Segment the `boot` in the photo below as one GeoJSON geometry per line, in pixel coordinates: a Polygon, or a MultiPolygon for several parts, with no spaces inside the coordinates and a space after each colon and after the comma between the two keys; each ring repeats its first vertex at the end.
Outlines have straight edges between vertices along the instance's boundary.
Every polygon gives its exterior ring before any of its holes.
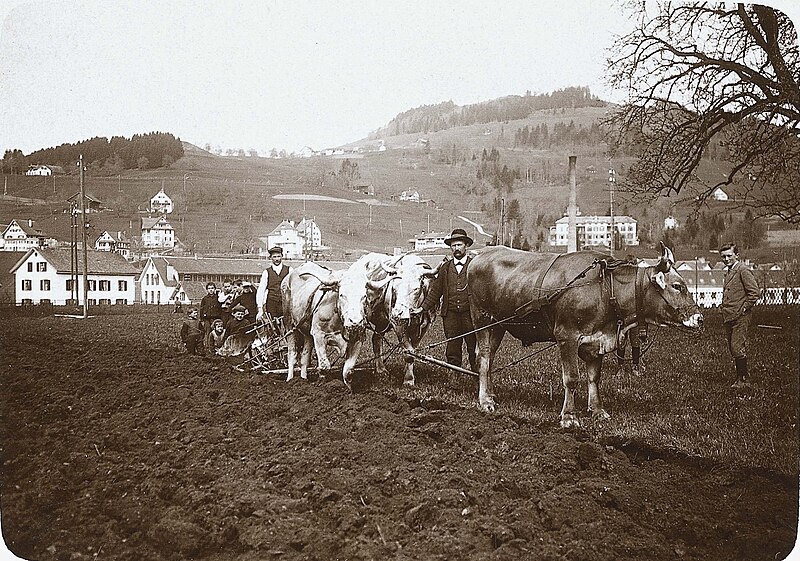
{"type": "Polygon", "coordinates": [[[641,348],[636,346],[632,346],[631,350],[632,362],[632,370],[634,375],[638,376],[644,373],[644,369],[640,362],[641,352],[641,348]]]}
{"type": "Polygon", "coordinates": [[[739,357],[735,359],[735,367],[736,369],[737,381],[731,386],[737,388],[743,388],[750,387],[748,372],[747,359],[746,357],[739,357]]]}

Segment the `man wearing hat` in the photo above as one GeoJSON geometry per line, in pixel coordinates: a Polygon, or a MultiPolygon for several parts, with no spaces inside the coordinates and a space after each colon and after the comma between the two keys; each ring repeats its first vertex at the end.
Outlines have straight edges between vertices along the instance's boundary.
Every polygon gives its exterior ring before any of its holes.
{"type": "Polygon", "coordinates": [[[271,265],[264,270],[261,277],[256,295],[256,299],[258,307],[258,319],[265,319],[265,315],[272,318],[277,318],[283,316],[282,305],[282,298],[280,288],[281,282],[289,273],[292,269],[282,263],[283,255],[283,247],[275,246],[268,250],[271,265]]]}
{"type": "Polygon", "coordinates": [[[441,266],[438,275],[432,284],[423,306],[427,310],[435,308],[441,299],[441,313],[445,336],[448,340],[446,348],[446,362],[460,367],[462,363],[462,343],[466,343],[467,351],[471,370],[476,371],[476,338],[470,312],[467,273],[471,257],[467,255],[467,248],[474,243],[463,229],[458,228],[453,230],[449,238],[443,240],[452,250],[452,258],[447,257],[441,266]],[[468,333],[462,337],[458,336],[468,333]]]}

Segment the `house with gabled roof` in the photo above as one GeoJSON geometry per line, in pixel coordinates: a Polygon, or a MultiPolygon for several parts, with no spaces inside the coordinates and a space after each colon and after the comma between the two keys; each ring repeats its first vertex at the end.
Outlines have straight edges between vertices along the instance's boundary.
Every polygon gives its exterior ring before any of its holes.
{"type": "Polygon", "coordinates": [[[130,260],[132,254],[131,251],[131,244],[123,232],[119,231],[114,233],[105,230],[96,240],[94,246],[97,251],[117,252],[127,259],[130,260]]]}
{"type": "Polygon", "coordinates": [[[150,217],[141,217],[141,245],[146,248],[170,248],[175,246],[175,232],[173,227],[165,215],[156,218],[150,217]]]}
{"type": "MultiPolygon", "coordinates": [[[[78,279],[75,283],[70,249],[54,249],[32,248],[23,255],[11,269],[15,279],[15,301],[19,304],[30,304],[49,303],[60,305],[75,303],[82,304],[83,288],[82,259],[79,264],[78,279]],[[77,294],[77,303],[73,300],[77,294]]],[[[88,305],[132,304],[135,302],[138,269],[118,254],[111,252],[87,251],[88,287],[88,305]]]]}
{"type": "Polygon", "coordinates": [[[41,164],[37,165],[30,165],[28,169],[25,173],[25,175],[30,176],[42,176],[63,175],[65,172],[63,167],[54,165],[44,165],[41,164]]]}
{"type": "Polygon", "coordinates": [[[174,207],[172,199],[165,193],[163,185],[160,191],[150,199],[150,208],[151,212],[169,214],[173,212],[174,207]]]}
{"type": "Polygon", "coordinates": [[[26,251],[32,248],[45,246],[47,236],[38,228],[33,220],[22,220],[12,219],[3,232],[3,251],[26,251]]]}
{"type": "MultiPolygon", "coordinates": [[[[84,196],[84,202],[86,213],[93,213],[100,212],[104,207],[103,201],[94,196],[87,193],[84,196]]],[[[67,201],[75,206],[76,212],[80,213],[80,191],[67,199],[67,201]]]]}

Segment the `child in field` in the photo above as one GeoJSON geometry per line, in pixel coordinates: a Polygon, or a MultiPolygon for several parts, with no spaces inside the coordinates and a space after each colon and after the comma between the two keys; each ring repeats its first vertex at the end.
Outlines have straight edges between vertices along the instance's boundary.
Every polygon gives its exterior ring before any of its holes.
{"type": "Polygon", "coordinates": [[[198,318],[198,310],[194,307],[190,307],[187,313],[187,317],[182,324],[180,332],[181,339],[186,349],[189,354],[203,354],[203,329],[200,321],[198,318]]]}
{"type": "Polygon", "coordinates": [[[209,352],[212,354],[217,354],[218,350],[223,346],[225,338],[225,333],[223,321],[220,319],[216,319],[212,322],[211,331],[209,338],[209,352]]]}
{"type": "Polygon", "coordinates": [[[225,324],[225,334],[224,345],[217,353],[223,356],[237,356],[247,351],[255,336],[254,332],[251,332],[253,325],[251,321],[246,319],[247,309],[239,303],[231,309],[232,318],[225,324]]]}

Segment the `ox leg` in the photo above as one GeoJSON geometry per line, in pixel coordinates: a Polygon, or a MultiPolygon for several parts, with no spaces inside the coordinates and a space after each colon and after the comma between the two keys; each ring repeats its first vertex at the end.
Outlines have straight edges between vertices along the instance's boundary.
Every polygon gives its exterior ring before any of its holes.
{"type": "Polygon", "coordinates": [[[303,336],[299,331],[295,330],[288,339],[287,352],[287,381],[292,380],[294,376],[294,369],[300,344],[300,341],[303,336]]]}
{"type": "Polygon", "coordinates": [[[357,362],[364,339],[363,335],[358,337],[352,337],[348,342],[345,354],[345,361],[343,367],[343,380],[346,386],[352,391],[352,370],[357,362]]]}
{"type": "Polygon", "coordinates": [[[590,345],[581,345],[578,351],[578,355],[587,364],[588,390],[588,411],[591,412],[594,420],[605,420],[611,417],[603,408],[599,390],[601,378],[601,372],[603,356],[599,351],[599,345],[592,344],[590,345]]]}
{"type": "Polygon", "coordinates": [[[306,380],[308,375],[308,368],[310,361],[313,343],[313,338],[310,336],[304,336],[303,343],[302,353],[301,358],[301,370],[300,375],[303,380],[306,380]]]}
{"type": "Polygon", "coordinates": [[[317,356],[318,370],[320,378],[325,378],[329,372],[331,368],[330,360],[327,353],[327,339],[326,334],[320,331],[315,331],[313,335],[313,344],[317,356]]]}
{"type": "Polygon", "coordinates": [[[372,347],[375,360],[375,367],[377,375],[389,375],[382,356],[382,342],[383,338],[382,334],[373,332],[371,340],[372,340],[372,347]]]}
{"type": "Polygon", "coordinates": [[[575,412],[575,399],[574,394],[578,379],[577,351],[576,344],[572,341],[563,341],[559,343],[560,356],[562,367],[562,380],[564,388],[564,400],[562,408],[560,424],[562,428],[573,428],[580,427],[580,423],[575,412]]]}
{"type": "Polygon", "coordinates": [[[496,408],[496,404],[492,387],[491,374],[491,370],[495,354],[501,343],[506,330],[500,325],[487,329],[483,329],[476,332],[477,346],[477,362],[479,374],[479,407],[486,412],[494,412],[496,408]]]}

